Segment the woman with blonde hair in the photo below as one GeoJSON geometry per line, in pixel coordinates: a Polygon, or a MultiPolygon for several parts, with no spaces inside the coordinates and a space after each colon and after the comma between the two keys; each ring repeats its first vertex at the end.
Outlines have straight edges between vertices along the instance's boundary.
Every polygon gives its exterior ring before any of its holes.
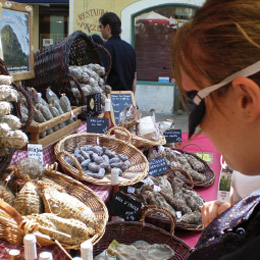
{"type": "MultiPolygon", "coordinates": [[[[213,143],[226,162],[231,168],[249,176],[260,175],[260,0],[208,0],[196,13],[193,19],[182,26],[176,33],[172,45],[172,56],[173,74],[185,105],[187,99],[195,104],[189,116],[189,135],[191,139],[198,127],[213,143]]],[[[218,206],[202,208],[202,215],[212,214],[217,216],[206,228],[189,259],[222,259],[260,259],[260,184],[259,189],[229,208],[219,215],[218,206]]]]}

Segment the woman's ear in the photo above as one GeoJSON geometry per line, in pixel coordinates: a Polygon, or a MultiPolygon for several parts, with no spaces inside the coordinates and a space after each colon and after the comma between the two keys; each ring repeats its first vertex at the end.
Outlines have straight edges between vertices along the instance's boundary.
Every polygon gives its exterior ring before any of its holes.
{"type": "Polygon", "coordinates": [[[260,114],[260,88],[258,84],[254,81],[249,78],[243,77],[237,77],[232,81],[232,85],[235,91],[238,98],[238,107],[241,111],[243,116],[246,118],[248,122],[251,122],[255,120],[260,114]]]}

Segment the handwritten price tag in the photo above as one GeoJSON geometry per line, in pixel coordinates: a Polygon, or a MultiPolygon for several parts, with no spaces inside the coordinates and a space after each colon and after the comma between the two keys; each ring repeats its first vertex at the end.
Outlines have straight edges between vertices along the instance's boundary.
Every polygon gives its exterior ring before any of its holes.
{"type": "Polygon", "coordinates": [[[181,129],[169,129],[164,132],[164,135],[166,139],[167,143],[182,143],[182,133],[181,129]]]}
{"type": "Polygon", "coordinates": [[[108,131],[109,125],[109,120],[106,118],[102,118],[88,117],[87,120],[87,132],[100,133],[106,133],[108,131]]]}
{"type": "Polygon", "coordinates": [[[165,159],[166,158],[160,158],[153,160],[149,161],[149,175],[154,176],[160,175],[162,174],[169,169],[169,168],[165,159]]]}
{"type": "Polygon", "coordinates": [[[44,163],[43,160],[43,148],[41,144],[28,144],[27,147],[28,158],[34,158],[39,160],[43,166],[44,163]]]}

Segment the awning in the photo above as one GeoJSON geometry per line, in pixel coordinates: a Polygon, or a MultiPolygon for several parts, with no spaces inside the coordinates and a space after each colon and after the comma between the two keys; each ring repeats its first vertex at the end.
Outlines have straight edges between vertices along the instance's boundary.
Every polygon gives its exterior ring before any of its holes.
{"type": "Polygon", "coordinates": [[[136,23],[149,23],[150,25],[155,24],[165,24],[169,25],[170,23],[170,19],[168,17],[161,15],[160,14],[153,11],[147,13],[145,13],[137,17],[136,18],[136,23]]]}

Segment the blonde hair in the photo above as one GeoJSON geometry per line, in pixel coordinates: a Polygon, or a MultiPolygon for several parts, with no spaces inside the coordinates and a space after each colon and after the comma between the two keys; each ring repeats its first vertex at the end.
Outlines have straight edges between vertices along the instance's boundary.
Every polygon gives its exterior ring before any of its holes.
{"type": "MultiPolygon", "coordinates": [[[[180,68],[184,71],[199,88],[205,88],[195,75],[199,74],[208,80],[211,84],[215,84],[221,81],[228,76],[260,60],[260,0],[208,0],[196,13],[193,19],[188,22],[178,29],[175,35],[171,46],[173,75],[176,81],[178,87],[182,94],[181,73],[180,68]],[[189,70],[191,65],[193,71],[189,70]]],[[[251,77],[259,84],[260,82],[260,72],[251,77]]],[[[217,91],[219,95],[225,88],[217,91]]]]}

